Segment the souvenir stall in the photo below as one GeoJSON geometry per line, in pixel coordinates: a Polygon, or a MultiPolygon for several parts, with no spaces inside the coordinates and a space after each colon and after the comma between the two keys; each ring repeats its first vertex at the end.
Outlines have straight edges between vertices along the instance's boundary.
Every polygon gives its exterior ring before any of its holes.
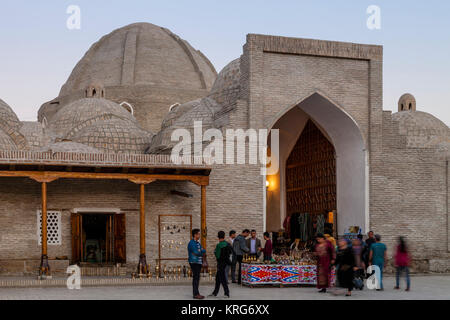
{"type": "MultiPolygon", "coordinates": [[[[244,256],[242,267],[242,283],[247,286],[270,285],[278,285],[282,286],[287,285],[317,285],[317,271],[316,262],[312,252],[304,251],[295,256],[289,256],[286,254],[282,256],[274,255],[273,261],[260,262],[251,257],[244,256]]],[[[331,277],[331,283],[335,284],[335,271],[333,267],[331,277]]]]}

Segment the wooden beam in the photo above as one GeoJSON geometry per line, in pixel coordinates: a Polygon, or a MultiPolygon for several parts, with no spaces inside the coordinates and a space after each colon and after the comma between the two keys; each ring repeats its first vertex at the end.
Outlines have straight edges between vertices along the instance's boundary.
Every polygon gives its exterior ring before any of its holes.
{"type": "Polygon", "coordinates": [[[183,181],[189,181],[200,186],[205,186],[209,184],[209,176],[187,175],[154,174],[107,173],[81,172],[48,171],[0,171],[0,177],[27,177],[39,182],[51,182],[60,178],[75,179],[97,179],[136,180],[145,179],[150,180],[183,181]]]}

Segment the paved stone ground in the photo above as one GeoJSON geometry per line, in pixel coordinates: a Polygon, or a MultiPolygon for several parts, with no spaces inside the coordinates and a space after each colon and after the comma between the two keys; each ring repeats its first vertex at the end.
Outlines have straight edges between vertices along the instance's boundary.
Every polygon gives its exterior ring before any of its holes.
{"type": "MultiPolygon", "coordinates": [[[[352,297],[337,296],[330,293],[320,295],[315,288],[308,287],[276,288],[278,287],[253,288],[241,287],[234,284],[230,286],[232,299],[241,300],[262,300],[283,299],[306,300],[331,299],[365,299],[412,300],[422,299],[433,300],[450,300],[450,275],[431,275],[427,276],[412,276],[412,292],[393,290],[394,284],[394,277],[387,277],[384,282],[386,291],[380,292],[365,289],[364,291],[355,291],[352,297]]],[[[187,300],[192,299],[190,286],[144,287],[128,287],[92,287],[79,290],[70,290],[63,288],[36,288],[16,289],[0,288],[0,300],[17,299],[52,299],[67,300],[112,299],[127,300],[142,299],[151,300],[156,299],[169,300],[187,300]]],[[[206,296],[213,290],[211,285],[201,286],[200,292],[206,296]]]]}

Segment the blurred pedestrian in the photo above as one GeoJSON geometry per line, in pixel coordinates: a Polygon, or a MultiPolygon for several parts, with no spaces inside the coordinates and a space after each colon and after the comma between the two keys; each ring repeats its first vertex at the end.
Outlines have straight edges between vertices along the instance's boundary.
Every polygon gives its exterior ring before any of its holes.
{"type": "Polygon", "coordinates": [[[409,269],[410,258],[407,246],[404,237],[399,237],[395,255],[396,278],[396,284],[395,289],[398,290],[400,289],[400,277],[403,272],[405,272],[406,282],[407,286],[406,291],[410,291],[410,286],[411,286],[410,282],[409,269]]]}
{"type": "Polygon", "coordinates": [[[335,250],[333,246],[330,242],[326,240],[323,234],[318,234],[316,238],[317,240],[317,244],[315,247],[315,254],[318,258],[317,263],[317,287],[320,293],[325,293],[330,286],[331,272],[331,267],[335,262],[336,257],[335,250]]]}
{"type": "Polygon", "coordinates": [[[371,245],[370,248],[370,264],[378,266],[380,270],[380,280],[379,278],[380,284],[380,288],[376,291],[380,291],[384,290],[383,283],[383,275],[384,267],[387,261],[387,248],[385,244],[381,242],[381,236],[377,234],[376,236],[375,234],[375,240],[376,242],[371,245]]]}
{"type": "Polygon", "coordinates": [[[338,265],[338,269],[337,273],[339,286],[347,289],[346,296],[351,296],[354,285],[353,282],[354,277],[354,273],[357,269],[355,262],[355,256],[345,239],[341,239],[339,242],[339,248],[336,257],[336,264],[338,265]]]}
{"type": "Polygon", "coordinates": [[[200,229],[192,229],[192,239],[188,245],[188,260],[192,271],[193,279],[192,285],[193,287],[193,295],[194,299],[204,299],[204,296],[200,295],[199,290],[200,275],[202,267],[203,259],[203,255],[207,252],[201,245],[199,241],[200,239],[200,229]]]}

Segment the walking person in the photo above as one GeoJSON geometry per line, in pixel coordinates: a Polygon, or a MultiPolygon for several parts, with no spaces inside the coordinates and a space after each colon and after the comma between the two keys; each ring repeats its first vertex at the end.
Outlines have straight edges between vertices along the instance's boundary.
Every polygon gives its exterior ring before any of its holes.
{"type": "Polygon", "coordinates": [[[384,289],[382,279],[383,281],[383,273],[384,267],[387,261],[387,248],[385,244],[381,242],[381,236],[377,234],[376,236],[375,234],[375,240],[376,242],[371,245],[370,248],[370,264],[378,266],[380,270],[380,288],[376,290],[378,291],[383,291],[384,289]]]}
{"type": "Polygon", "coordinates": [[[354,275],[356,279],[363,279],[365,274],[365,265],[364,261],[363,256],[364,247],[361,239],[359,237],[357,238],[352,240],[352,249],[351,247],[354,257],[356,269],[357,268],[354,275]]]}
{"type": "Polygon", "coordinates": [[[249,253],[249,249],[246,244],[246,237],[248,237],[249,233],[250,233],[248,229],[245,229],[241,234],[236,237],[233,243],[233,249],[236,256],[236,260],[239,266],[238,269],[238,284],[241,284],[241,268],[243,257],[243,255],[249,253]]]}
{"type": "Polygon", "coordinates": [[[264,261],[271,261],[272,259],[272,242],[270,238],[270,234],[268,232],[264,232],[263,237],[264,235],[265,244],[264,248],[262,248],[259,250],[263,252],[264,261]]]}
{"type": "Polygon", "coordinates": [[[236,231],[232,230],[229,233],[229,237],[228,242],[232,248],[231,261],[231,265],[227,265],[226,268],[225,273],[227,282],[228,284],[228,276],[230,273],[230,269],[231,271],[231,277],[232,283],[237,283],[235,274],[236,270],[236,265],[237,261],[236,259],[236,255],[233,248],[234,241],[236,237],[236,231]]]}
{"type": "Polygon", "coordinates": [[[331,271],[331,267],[335,262],[336,257],[335,250],[333,246],[330,242],[326,240],[323,234],[318,234],[316,238],[317,238],[317,244],[315,247],[315,254],[317,257],[317,287],[320,293],[325,293],[330,286],[331,271]]]}
{"type": "Polygon", "coordinates": [[[347,289],[346,296],[351,296],[354,285],[353,281],[354,277],[354,273],[357,269],[355,262],[355,256],[352,250],[348,245],[347,241],[344,238],[339,241],[339,248],[338,252],[336,256],[336,264],[339,266],[337,274],[338,278],[339,286],[347,289]]]}
{"type": "Polygon", "coordinates": [[[220,285],[222,285],[224,292],[224,298],[230,298],[230,294],[228,286],[226,279],[225,272],[227,266],[231,265],[230,257],[232,253],[232,248],[230,244],[225,240],[225,231],[219,231],[218,234],[219,243],[216,246],[215,250],[215,254],[217,262],[217,270],[216,275],[215,288],[213,292],[210,296],[216,297],[220,289],[220,285]]]}
{"type": "Polygon", "coordinates": [[[193,288],[193,295],[194,299],[204,299],[204,296],[200,295],[199,288],[200,276],[203,260],[203,255],[207,252],[201,245],[199,241],[200,239],[200,229],[192,229],[192,238],[188,245],[188,258],[191,269],[192,270],[193,280],[192,284],[193,288]]]}
{"type": "Polygon", "coordinates": [[[249,252],[251,257],[252,256],[255,257],[257,259],[259,256],[261,252],[260,247],[261,249],[261,240],[257,238],[257,235],[256,230],[252,230],[250,234],[251,237],[250,238],[246,240],[246,245],[250,250],[249,252]]]}
{"type": "Polygon", "coordinates": [[[410,291],[411,284],[410,283],[409,268],[410,258],[407,247],[404,237],[399,237],[398,244],[395,255],[396,278],[396,285],[394,289],[399,290],[400,288],[400,277],[401,273],[405,272],[406,282],[407,286],[406,291],[410,291]]]}

